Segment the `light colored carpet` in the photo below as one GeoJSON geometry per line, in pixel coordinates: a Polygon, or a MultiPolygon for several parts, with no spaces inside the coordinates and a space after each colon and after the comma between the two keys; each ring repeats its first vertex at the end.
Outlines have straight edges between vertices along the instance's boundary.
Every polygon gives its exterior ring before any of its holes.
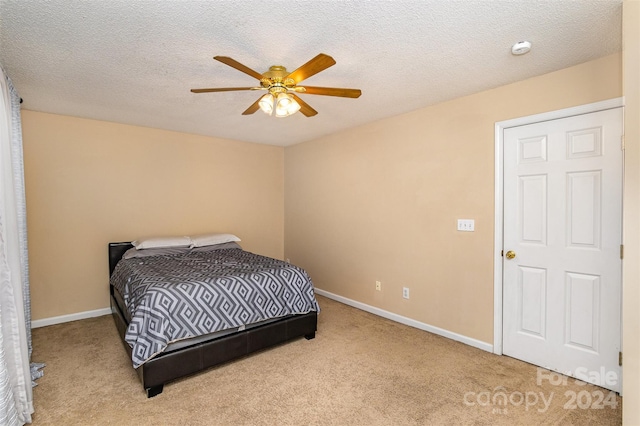
{"type": "Polygon", "coordinates": [[[621,397],[605,400],[609,392],[590,385],[578,385],[570,378],[565,385],[553,385],[547,380],[539,381],[537,367],[503,356],[497,356],[448,339],[390,321],[319,296],[321,311],[316,339],[308,341],[303,338],[166,385],[162,394],[148,400],[118,335],[112,317],[106,316],[41,328],[33,330],[33,360],[47,364],[34,392],[34,425],[413,425],[576,424],[621,424],[621,397]],[[500,391],[507,395],[507,403],[501,404],[500,391]]]}

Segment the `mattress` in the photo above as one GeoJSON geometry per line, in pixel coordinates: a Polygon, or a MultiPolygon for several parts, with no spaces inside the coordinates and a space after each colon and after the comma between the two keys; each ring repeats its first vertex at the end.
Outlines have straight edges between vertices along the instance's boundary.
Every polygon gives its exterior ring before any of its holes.
{"type": "MultiPolygon", "coordinates": [[[[219,331],[180,340],[168,344],[162,352],[167,353],[173,352],[182,349],[186,347],[196,345],[211,340],[219,338],[238,332],[258,327],[273,322],[277,321],[281,318],[274,318],[267,320],[219,331]]],[[[126,319],[127,323],[131,323],[130,315],[124,303],[122,295],[116,290],[113,295],[119,310],[126,319]]]]}
{"type": "Polygon", "coordinates": [[[274,319],[319,310],[311,280],[303,269],[285,262],[251,253],[238,248],[202,252],[192,251],[176,254],[123,259],[118,263],[111,277],[115,297],[129,323],[124,339],[132,347],[132,361],[135,368],[157,355],[180,345],[184,346],[193,344],[192,338],[210,339],[212,333],[230,333],[274,319]]]}

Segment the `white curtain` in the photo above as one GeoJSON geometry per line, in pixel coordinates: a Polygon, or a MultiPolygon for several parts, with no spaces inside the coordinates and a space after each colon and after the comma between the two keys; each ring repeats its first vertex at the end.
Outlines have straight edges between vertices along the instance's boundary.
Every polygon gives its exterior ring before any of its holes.
{"type": "Polygon", "coordinates": [[[31,372],[29,363],[30,357],[30,311],[26,235],[26,211],[22,154],[22,135],[20,117],[20,99],[4,69],[0,68],[0,172],[0,425],[22,425],[30,422],[33,409],[31,372]]]}

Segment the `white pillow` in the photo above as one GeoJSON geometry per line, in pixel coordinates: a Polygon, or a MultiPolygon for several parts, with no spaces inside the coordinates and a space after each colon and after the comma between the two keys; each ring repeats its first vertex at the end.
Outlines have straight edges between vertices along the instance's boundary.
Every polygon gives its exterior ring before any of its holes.
{"type": "Polygon", "coordinates": [[[138,258],[163,255],[171,255],[187,253],[191,251],[191,247],[186,247],[164,247],[150,248],[139,250],[135,248],[132,248],[126,251],[123,256],[123,259],[138,258]]]}
{"type": "Polygon", "coordinates": [[[238,237],[232,234],[200,234],[202,235],[191,236],[191,248],[213,245],[230,242],[236,242],[241,241],[238,237]]]}
{"type": "Polygon", "coordinates": [[[191,245],[192,241],[188,236],[178,236],[174,237],[156,237],[140,239],[132,242],[132,244],[137,250],[153,248],[166,247],[187,247],[191,245]]]}

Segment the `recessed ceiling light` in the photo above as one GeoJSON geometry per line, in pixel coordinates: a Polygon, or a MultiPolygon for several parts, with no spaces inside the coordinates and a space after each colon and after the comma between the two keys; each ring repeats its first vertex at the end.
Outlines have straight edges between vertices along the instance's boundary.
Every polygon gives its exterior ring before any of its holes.
{"type": "Polygon", "coordinates": [[[513,55],[522,55],[528,53],[530,50],[532,45],[531,42],[525,41],[521,41],[519,42],[518,42],[513,45],[511,50],[513,55]]]}

